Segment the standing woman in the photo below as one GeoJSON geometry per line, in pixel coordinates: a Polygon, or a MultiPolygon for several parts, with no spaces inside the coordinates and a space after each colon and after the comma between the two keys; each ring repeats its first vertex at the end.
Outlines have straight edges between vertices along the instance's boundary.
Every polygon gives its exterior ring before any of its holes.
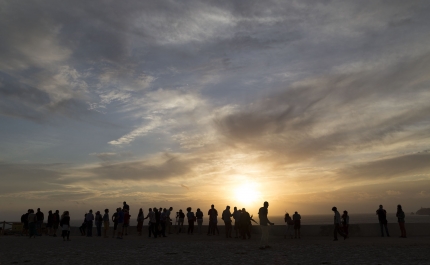
{"type": "Polygon", "coordinates": [[[105,212],[103,216],[104,233],[104,237],[107,238],[108,238],[108,237],[107,233],[109,228],[110,223],[109,222],[109,211],[110,210],[106,209],[103,211],[105,212]]]}
{"type": "Polygon", "coordinates": [[[284,219],[286,226],[286,232],[284,236],[285,240],[288,234],[291,238],[294,238],[293,234],[294,226],[294,222],[289,214],[290,213],[286,213],[284,219]]]}
{"type": "Polygon", "coordinates": [[[182,209],[180,209],[178,215],[178,230],[177,234],[181,233],[181,231],[183,226],[185,215],[182,211],[182,209]]]}
{"type": "Polygon", "coordinates": [[[201,234],[202,234],[202,229],[203,217],[203,213],[200,209],[199,207],[196,212],[196,216],[198,227],[198,233],[201,234]]]}
{"type": "Polygon", "coordinates": [[[405,221],[405,214],[402,209],[402,206],[400,205],[397,206],[397,211],[396,216],[398,219],[399,226],[401,231],[401,238],[406,238],[405,221]]]}
{"type": "Polygon", "coordinates": [[[143,235],[142,234],[142,230],[144,218],[144,214],[142,208],[140,208],[139,211],[137,218],[137,231],[139,236],[143,235]]]}
{"type": "Polygon", "coordinates": [[[343,229],[346,236],[348,236],[349,219],[349,216],[347,211],[345,210],[343,213],[342,217],[341,215],[342,221],[343,229]]]}
{"type": "Polygon", "coordinates": [[[187,210],[187,215],[189,227],[188,225],[188,234],[193,234],[194,227],[194,223],[196,220],[194,213],[195,212],[191,212],[192,208],[190,207],[188,207],[187,210]]]}
{"type": "Polygon", "coordinates": [[[70,234],[70,219],[69,212],[67,211],[65,211],[61,217],[60,225],[62,228],[62,233],[63,241],[66,241],[66,237],[68,242],[69,241],[71,240],[69,238],[70,234]]]}
{"type": "Polygon", "coordinates": [[[100,212],[101,211],[97,211],[95,217],[95,222],[97,230],[97,236],[100,237],[101,237],[101,229],[103,222],[103,217],[100,212]]]}

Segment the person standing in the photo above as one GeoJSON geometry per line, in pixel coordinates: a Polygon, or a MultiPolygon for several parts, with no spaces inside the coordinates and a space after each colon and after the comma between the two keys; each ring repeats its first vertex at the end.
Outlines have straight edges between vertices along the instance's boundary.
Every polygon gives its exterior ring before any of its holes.
{"type": "Polygon", "coordinates": [[[140,207],[139,212],[137,218],[137,228],[138,236],[141,236],[142,234],[142,230],[143,226],[144,216],[143,209],[141,208],[140,207]]]}
{"type": "Polygon", "coordinates": [[[87,218],[87,213],[85,213],[84,216],[84,220],[82,224],[79,228],[81,235],[81,236],[85,236],[86,234],[87,225],[86,216],[87,218]]]}
{"type": "Polygon", "coordinates": [[[148,228],[149,237],[151,237],[151,232],[154,236],[154,238],[157,238],[157,234],[154,227],[156,223],[155,213],[153,212],[152,208],[150,208],[149,207],[148,212],[147,216],[143,219],[148,219],[149,217],[148,228]]]}
{"type": "Polygon", "coordinates": [[[51,236],[52,232],[52,228],[53,216],[52,210],[49,210],[48,213],[48,215],[46,227],[45,235],[51,236]]]}
{"type": "Polygon", "coordinates": [[[53,236],[56,237],[56,233],[57,231],[59,226],[60,220],[59,209],[58,211],[57,209],[53,215],[53,236]]]}
{"type": "Polygon", "coordinates": [[[387,226],[386,211],[381,204],[380,206],[379,204],[379,208],[376,212],[376,215],[378,215],[378,220],[380,225],[381,233],[381,237],[385,237],[384,236],[383,228],[385,227],[385,230],[388,238],[389,237],[390,237],[387,226]]]}
{"type": "Polygon", "coordinates": [[[161,233],[161,223],[160,225],[161,219],[161,214],[157,208],[155,206],[153,209],[155,216],[155,222],[156,220],[155,227],[155,232],[159,237],[161,233]]]}
{"type": "Polygon", "coordinates": [[[401,231],[401,238],[406,238],[405,221],[405,214],[402,209],[402,206],[400,205],[397,206],[397,211],[396,216],[398,219],[399,226],[401,231]]]}
{"type": "Polygon", "coordinates": [[[293,234],[294,226],[294,222],[289,214],[290,213],[286,213],[284,219],[286,226],[286,231],[284,236],[285,240],[288,234],[291,238],[292,239],[294,238],[293,234]]]}
{"type": "Polygon", "coordinates": [[[234,207],[233,218],[235,221],[234,227],[235,233],[235,238],[238,238],[238,235],[240,235],[240,224],[239,222],[241,213],[240,209],[238,212],[237,207],[234,207]]]}
{"type": "Polygon", "coordinates": [[[128,210],[127,209],[123,209],[124,215],[124,221],[122,230],[122,234],[127,236],[128,234],[128,229],[130,221],[131,215],[130,215],[128,210]]]}
{"type": "Polygon", "coordinates": [[[42,229],[44,218],[44,213],[42,212],[41,211],[39,207],[37,210],[36,216],[37,220],[36,224],[37,232],[38,237],[39,236],[42,236],[42,229]]]}
{"type": "Polygon", "coordinates": [[[101,237],[101,229],[103,222],[103,217],[100,212],[101,211],[97,211],[95,217],[95,222],[97,230],[97,236],[100,237],[101,237]]]}
{"type": "Polygon", "coordinates": [[[226,206],[226,208],[223,212],[222,214],[222,218],[225,224],[225,228],[226,238],[231,238],[232,228],[232,221],[231,219],[232,215],[230,211],[230,206],[226,206]]]}
{"type": "Polygon", "coordinates": [[[170,216],[173,209],[173,207],[170,207],[166,212],[166,229],[168,232],[168,234],[174,234],[171,231],[172,224],[172,220],[170,216]]]}
{"type": "Polygon", "coordinates": [[[129,206],[126,202],[126,201],[123,202],[123,206],[122,210],[126,209],[126,210],[130,211],[130,207],[129,206]]]}
{"type": "Polygon", "coordinates": [[[180,234],[184,223],[185,215],[182,210],[181,208],[178,213],[178,230],[177,234],[180,234]]]}
{"type": "Polygon", "coordinates": [[[62,229],[62,235],[63,241],[66,241],[66,237],[68,242],[69,241],[71,240],[69,238],[70,234],[70,219],[69,212],[67,211],[65,211],[61,217],[60,225],[62,229]]]}
{"type": "Polygon", "coordinates": [[[29,209],[28,219],[29,231],[29,238],[33,237],[36,238],[37,230],[36,225],[37,221],[37,217],[33,209],[29,209]]]}
{"type": "Polygon", "coordinates": [[[239,222],[240,222],[239,226],[240,230],[240,234],[243,240],[247,239],[246,238],[247,235],[249,240],[251,237],[251,228],[250,230],[251,224],[251,219],[252,219],[248,212],[247,212],[245,208],[242,208],[241,212],[240,210],[240,215],[239,222]]]}
{"type": "Polygon", "coordinates": [[[112,238],[116,237],[115,236],[116,231],[118,227],[118,213],[120,210],[120,208],[116,208],[116,212],[112,215],[112,220],[114,224],[113,230],[113,234],[112,238]]]}
{"type": "Polygon", "coordinates": [[[349,216],[347,211],[345,210],[343,213],[342,217],[341,215],[342,220],[342,224],[345,235],[348,237],[349,231],[348,232],[349,228],[349,216]]]}
{"type": "Polygon", "coordinates": [[[196,218],[194,212],[190,211],[193,209],[190,207],[188,207],[187,210],[188,227],[188,232],[186,232],[190,235],[193,235],[194,227],[194,223],[196,220],[196,218]]]}
{"type": "Polygon", "coordinates": [[[124,214],[123,210],[120,209],[122,208],[118,208],[118,213],[117,217],[118,227],[117,239],[121,239],[123,238],[123,234],[124,218],[124,214]]]}
{"type": "Polygon", "coordinates": [[[260,244],[260,249],[264,249],[269,248],[271,247],[268,245],[269,232],[268,228],[269,229],[268,225],[274,225],[274,223],[271,223],[268,218],[268,211],[269,203],[265,200],[263,207],[260,208],[258,213],[259,215],[260,223],[260,227],[262,232],[260,244]]]}
{"type": "Polygon", "coordinates": [[[335,215],[334,216],[334,241],[338,241],[337,235],[338,233],[342,236],[344,237],[344,241],[346,239],[346,235],[344,233],[341,228],[341,218],[340,214],[337,210],[337,207],[332,207],[332,211],[333,211],[335,215]]]}
{"type": "Polygon", "coordinates": [[[85,221],[86,219],[87,235],[85,236],[89,237],[92,237],[93,223],[94,218],[93,211],[90,209],[88,214],[86,216],[85,221]]]}
{"type": "Polygon", "coordinates": [[[166,229],[167,225],[166,222],[167,224],[167,210],[168,209],[164,208],[162,213],[160,215],[161,232],[161,235],[164,237],[168,237],[165,234],[166,229]]]}
{"type": "Polygon", "coordinates": [[[300,240],[301,237],[300,236],[301,220],[301,215],[296,211],[294,215],[293,216],[294,226],[295,234],[295,238],[297,238],[297,236],[300,240]]]}
{"type": "MultiPolygon", "coordinates": [[[[216,209],[215,210],[214,205],[211,205],[211,209],[208,211],[209,221],[208,231],[208,235],[212,234],[215,235],[215,230],[218,230],[217,228],[217,219],[218,213],[216,209]]],[[[218,231],[218,235],[219,235],[219,231],[218,231]]]]}
{"type": "Polygon", "coordinates": [[[108,238],[108,235],[107,235],[110,223],[109,220],[110,220],[109,217],[109,209],[105,209],[104,212],[104,214],[102,218],[103,222],[104,232],[104,238],[108,238]]]}
{"type": "Polygon", "coordinates": [[[199,207],[196,212],[196,218],[198,226],[198,233],[201,234],[202,234],[202,230],[203,218],[203,213],[200,209],[199,207]]]}
{"type": "Polygon", "coordinates": [[[28,235],[29,230],[28,221],[28,217],[30,210],[27,210],[27,212],[21,216],[21,222],[23,225],[22,235],[28,235]]]}

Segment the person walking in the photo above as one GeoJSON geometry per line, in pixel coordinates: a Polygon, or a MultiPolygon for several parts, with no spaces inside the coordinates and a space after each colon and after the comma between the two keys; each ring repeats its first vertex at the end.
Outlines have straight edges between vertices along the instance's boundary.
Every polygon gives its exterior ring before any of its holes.
{"type": "Polygon", "coordinates": [[[53,215],[53,237],[56,237],[56,233],[57,231],[59,226],[60,220],[59,209],[58,211],[57,209],[53,215]]]}
{"type": "Polygon", "coordinates": [[[151,232],[154,236],[154,238],[157,238],[157,232],[156,234],[155,229],[156,221],[155,214],[152,209],[153,208],[149,208],[148,210],[148,214],[147,215],[144,219],[149,219],[148,226],[148,237],[151,237],[151,232]]]}
{"type": "MultiPolygon", "coordinates": [[[[269,229],[268,225],[274,225],[274,223],[271,223],[268,218],[268,210],[269,204],[266,200],[263,205],[264,206],[260,208],[258,213],[260,221],[260,226],[262,233],[260,243],[260,249],[264,249],[269,248],[271,247],[268,245],[269,233],[269,229]]],[[[241,217],[242,218],[243,214],[241,217]]]]}
{"type": "Polygon", "coordinates": [[[87,230],[87,237],[92,237],[93,224],[94,216],[92,212],[93,212],[90,208],[89,212],[86,217],[86,221],[87,225],[86,224],[87,230]]]}
{"type": "Polygon", "coordinates": [[[340,214],[337,210],[337,207],[332,207],[332,211],[333,211],[335,215],[334,216],[334,241],[338,241],[337,235],[338,233],[342,236],[344,237],[344,241],[347,237],[343,231],[342,232],[341,225],[341,218],[340,214]]]}
{"type": "Polygon", "coordinates": [[[379,204],[379,208],[376,212],[376,215],[378,215],[378,220],[380,225],[381,233],[381,237],[385,237],[384,236],[383,228],[385,227],[385,230],[388,238],[389,237],[390,237],[387,226],[386,211],[381,204],[380,206],[379,204]]]}
{"type": "Polygon", "coordinates": [[[95,223],[97,230],[97,236],[100,237],[101,237],[101,229],[103,222],[103,217],[100,212],[101,211],[97,211],[95,217],[95,223]]]}
{"type": "Polygon", "coordinates": [[[37,230],[36,225],[37,221],[37,217],[33,209],[29,209],[28,212],[29,212],[28,217],[29,234],[29,238],[33,237],[36,238],[37,230]]]}
{"type": "Polygon", "coordinates": [[[200,209],[199,207],[196,212],[196,218],[198,226],[198,233],[201,234],[202,234],[202,230],[203,218],[203,213],[200,209]]]}
{"type": "Polygon", "coordinates": [[[300,234],[301,222],[301,215],[296,211],[294,215],[293,216],[294,226],[295,234],[295,238],[297,238],[297,236],[300,240],[301,236],[300,234]]]}
{"type": "Polygon", "coordinates": [[[194,212],[190,211],[193,209],[190,207],[188,207],[187,210],[188,227],[188,229],[187,234],[192,235],[193,235],[194,227],[194,223],[196,220],[196,218],[194,212]]]}
{"type": "Polygon", "coordinates": [[[70,233],[70,218],[69,213],[68,211],[64,211],[61,217],[60,225],[62,229],[62,235],[63,241],[70,241],[70,237],[69,239],[70,233]]]}
{"type": "Polygon", "coordinates": [[[232,221],[231,219],[232,215],[230,211],[230,206],[226,206],[226,208],[223,212],[222,214],[222,218],[225,224],[225,228],[226,238],[231,238],[232,228],[232,221]]]}
{"type": "Polygon", "coordinates": [[[341,215],[342,221],[343,230],[346,236],[348,237],[349,231],[348,232],[349,228],[349,216],[347,211],[345,209],[342,216],[341,215]]]}
{"type": "Polygon", "coordinates": [[[287,235],[291,237],[292,240],[294,238],[293,234],[294,226],[294,222],[289,214],[290,213],[286,213],[284,219],[286,226],[286,231],[284,237],[286,240],[287,235]]]}
{"type": "Polygon", "coordinates": [[[401,238],[406,238],[405,221],[405,214],[402,209],[402,206],[399,204],[397,207],[397,211],[396,216],[398,219],[399,226],[401,231],[401,238]]]}
{"type": "Polygon", "coordinates": [[[140,207],[139,212],[137,218],[137,228],[138,236],[141,236],[142,234],[142,230],[143,226],[144,216],[143,209],[141,208],[140,207]]]}
{"type": "Polygon", "coordinates": [[[110,218],[109,220],[109,209],[105,209],[104,212],[104,214],[102,218],[103,222],[104,232],[104,238],[108,238],[108,235],[107,235],[110,223],[109,222],[110,218]]]}

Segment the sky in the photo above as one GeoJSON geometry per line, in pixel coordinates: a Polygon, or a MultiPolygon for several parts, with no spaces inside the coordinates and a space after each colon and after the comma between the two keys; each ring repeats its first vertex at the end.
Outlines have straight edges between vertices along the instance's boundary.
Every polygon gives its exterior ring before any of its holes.
{"type": "Polygon", "coordinates": [[[331,206],[354,213],[374,212],[381,203],[391,213],[399,202],[408,213],[430,205],[430,19],[430,1],[256,1],[141,0],[117,1],[60,1],[54,0],[26,1],[0,0],[0,219],[15,220],[28,209],[71,211],[72,218],[90,210],[114,209],[126,201],[132,209],[173,206],[175,211],[189,206],[207,211],[213,202],[219,211],[227,205],[247,208],[254,215],[265,201],[269,201],[269,216],[295,211],[305,214],[331,214],[331,206]]]}

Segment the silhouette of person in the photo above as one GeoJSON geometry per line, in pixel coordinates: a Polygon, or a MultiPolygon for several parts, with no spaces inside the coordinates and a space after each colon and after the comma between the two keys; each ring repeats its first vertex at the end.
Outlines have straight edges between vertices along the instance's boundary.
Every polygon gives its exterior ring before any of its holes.
{"type": "Polygon", "coordinates": [[[112,220],[114,224],[113,230],[113,234],[112,238],[116,237],[115,236],[116,231],[118,227],[118,214],[120,210],[120,208],[116,208],[116,210],[114,214],[112,216],[112,220]]]}
{"type": "Polygon", "coordinates": [[[225,224],[225,228],[226,238],[231,238],[232,228],[232,222],[231,217],[232,215],[230,211],[230,206],[226,206],[226,208],[223,212],[222,214],[222,218],[225,224]]]}
{"type": "Polygon", "coordinates": [[[240,235],[240,219],[241,211],[236,209],[238,208],[236,207],[234,207],[233,218],[235,221],[234,227],[235,233],[235,238],[238,238],[238,235],[240,235]]]}
{"type": "Polygon", "coordinates": [[[203,218],[203,213],[200,209],[199,207],[196,212],[196,218],[198,226],[198,233],[201,234],[202,234],[202,230],[203,218]]]}
{"type": "Polygon", "coordinates": [[[56,233],[57,231],[59,226],[60,220],[59,209],[58,211],[57,209],[53,215],[53,236],[56,237],[56,233]]]}
{"type": "Polygon", "coordinates": [[[218,213],[216,209],[215,210],[214,205],[211,205],[211,209],[208,211],[209,221],[208,231],[208,235],[212,234],[215,235],[215,231],[217,231],[219,236],[219,231],[217,227],[217,219],[218,213]]]}
{"type": "Polygon", "coordinates": [[[49,209],[48,214],[46,229],[45,234],[49,234],[47,235],[51,236],[52,230],[53,223],[52,225],[53,219],[53,214],[51,209],[50,211],[49,209]]]}
{"type": "Polygon", "coordinates": [[[100,237],[101,237],[101,229],[103,222],[103,217],[100,212],[101,211],[97,211],[95,217],[95,222],[97,230],[97,236],[100,237]]]}
{"type": "Polygon", "coordinates": [[[348,236],[349,232],[348,230],[349,228],[349,216],[347,211],[345,210],[343,213],[342,217],[341,215],[342,221],[343,229],[346,236],[348,236]]]}
{"type": "MultiPolygon", "coordinates": [[[[271,247],[268,245],[269,233],[269,229],[268,225],[274,225],[274,223],[271,223],[268,218],[268,211],[269,203],[265,200],[264,205],[264,206],[260,208],[258,213],[259,215],[260,223],[260,227],[262,232],[260,244],[260,249],[264,249],[269,248],[271,247]]],[[[242,217],[244,215],[241,215],[241,219],[242,217]]]]}
{"type": "Polygon", "coordinates": [[[124,213],[122,209],[120,208],[118,208],[117,217],[118,228],[117,239],[122,239],[123,237],[124,218],[124,213]]]}
{"type": "Polygon", "coordinates": [[[240,224],[240,233],[243,240],[245,240],[248,235],[248,239],[252,238],[251,237],[250,229],[251,221],[251,217],[244,207],[242,209],[240,212],[240,216],[239,220],[240,224]]]}
{"type": "Polygon", "coordinates": [[[129,206],[126,202],[125,200],[123,203],[123,209],[122,207],[123,210],[126,209],[129,211],[130,211],[130,207],[129,206]]]}
{"type": "Polygon", "coordinates": [[[87,213],[86,217],[86,221],[87,235],[85,236],[89,237],[92,237],[92,228],[93,224],[94,216],[91,209],[90,211],[89,209],[89,213],[87,213]]]}
{"type": "Polygon", "coordinates": [[[294,222],[289,214],[290,213],[286,213],[284,219],[286,226],[286,231],[284,237],[285,238],[286,238],[288,234],[291,238],[294,238],[293,234],[294,226],[294,222]]]}
{"type": "Polygon", "coordinates": [[[385,237],[384,236],[383,228],[385,227],[385,230],[388,238],[389,237],[390,237],[387,226],[386,211],[381,204],[380,206],[379,204],[379,208],[376,212],[376,215],[378,215],[379,224],[380,224],[381,233],[381,237],[385,237]]]}
{"type": "Polygon", "coordinates": [[[405,214],[402,209],[402,206],[400,205],[397,206],[397,211],[396,216],[398,219],[399,226],[401,231],[401,238],[406,238],[405,221],[405,214]]]}
{"type": "Polygon", "coordinates": [[[342,236],[344,237],[344,241],[347,237],[343,231],[342,232],[341,225],[341,218],[340,214],[337,210],[337,207],[332,207],[332,211],[333,211],[335,215],[334,216],[334,241],[338,241],[337,235],[338,233],[342,236]]]}
{"type": "Polygon", "coordinates": [[[29,238],[33,237],[36,238],[37,233],[37,229],[36,225],[37,221],[37,217],[33,209],[29,209],[28,212],[29,213],[28,216],[29,234],[29,238]]]}
{"type": "Polygon", "coordinates": [[[177,234],[181,233],[181,232],[183,225],[185,217],[185,215],[182,210],[181,208],[178,213],[178,230],[177,234]]]}
{"type": "Polygon", "coordinates": [[[191,234],[192,236],[194,229],[194,223],[196,220],[194,213],[194,212],[190,211],[193,209],[190,207],[188,207],[187,210],[188,226],[188,234],[191,234]]]}
{"type": "Polygon", "coordinates": [[[104,212],[104,214],[102,218],[103,222],[104,234],[104,238],[108,238],[108,235],[107,235],[109,228],[110,221],[109,214],[109,209],[105,209],[104,212]]]}
{"type": "Polygon", "coordinates": [[[164,237],[166,237],[165,233],[166,229],[167,217],[167,210],[168,209],[164,208],[160,215],[161,234],[164,237]]]}
{"type": "Polygon", "coordinates": [[[172,220],[170,216],[173,209],[173,207],[170,207],[166,212],[166,228],[168,232],[168,234],[172,234],[171,230],[172,224],[172,220]]]}
{"type": "Polygon", "coordinates": [[[122,234],[128,235],[128,229],[130,221],[131,215],[130,215],[128,210],[126,209],[127,208],[123,209],[124,216],[124,220],[123,225],[122,234]]]}
{"type": "Polygon", "coordinates": [[[87,213],[85,214],[84,215],[84,220],[80,227],[79,226],[80,233],[81,231],[81,236],[85,236],[86,234],[86,229],[87,225],[86,220],[87,213]]]}
{"type": "Polygon", "coordinates": [[[154,213],[152,208],[150,208],[149,207],[148,212],[147,216],[143,219],[148,219],[149,217],[148,228],[148,237],[151,237],[151,232],[154,236],[154,238],[157,238],[157,234],[155,230],[156,220],[155,213],[154,213]]]}
{"type": "Polygon", "coordinates": [[[142,230],[143,226],[144,216],[143,209],[141,208],[140,207],[139,212],[137,218],[137,231],[139,236],[143,235],[142,234],[142,230]]]}
{"type": "Polygon", "coordinates": [[[69,241],[71,240],[69,238],[70,234],[70,218],[69,213],[68,211],[64,211],[61,217],[60,225],[62,229],[62,235],[63,241],[66,241],[66,237],[68,242],[69,241]]]}
{"type": "Polygon", "coordinates": [[[300,239],[301,238],[300,235],[301,222],[301,218],[300,213],[299,215],[297,211],[296,211],[294,215],[293,216],[294,226],[295,234],[295,238],[299,237],[298,238],[300,239]]]}
{"type": "Polygon", "coordinates": [[[36,224],[38,236],[42,236],[42,228],[44,219],[44,215],[43,212],[41,212],[40,208],[38,208],[36,214],[37,221],[36,224]]]}

